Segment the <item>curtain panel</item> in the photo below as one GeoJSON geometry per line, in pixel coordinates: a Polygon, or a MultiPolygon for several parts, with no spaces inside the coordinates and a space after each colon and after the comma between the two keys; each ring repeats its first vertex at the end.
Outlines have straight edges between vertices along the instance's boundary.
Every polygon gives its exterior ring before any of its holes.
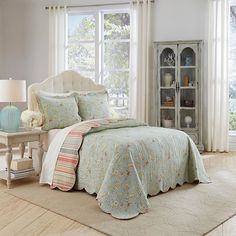
{"type": "Polygon", "coordinates": [[[59,6],[51,6],[53,7],[49,7],[49,16],[48,14],[49,20],[49,47],[48,64],[49,62],[48,69],[48,75],[51,76],[57,75],[59,73],[65,70],[65,59],[66,61],[65,54],[67,25],[67,21],[66,6],[63,7],[59,6]]]}
{"type": "Polygon", "coordinates": [[[150,67],[152,42],[151,39],[151,25],[152,13],[151,9],[152,5],[151,0],[138,0],[131,3],[131,56],[130,60],[131,62],[130,69],[131,67],[130,78],[130,89],[129,94],[130,100],[129,107],[130,113],[132,117],[144,122],[150,123],[150,103],[152,91],[150,88],[151,78],[151,74],[150,67]]]}
{"type": "Polygon", "coordinates": [[[219,151],[221,152],[228,151],[229,113],[228,106],[229,100],[228,77],[228,39],[229,17],[229,0],[208,0],[209,13],[208,28],[208,71],[207,98],[207,148],[206,146],[207,151],[219,151]]]}

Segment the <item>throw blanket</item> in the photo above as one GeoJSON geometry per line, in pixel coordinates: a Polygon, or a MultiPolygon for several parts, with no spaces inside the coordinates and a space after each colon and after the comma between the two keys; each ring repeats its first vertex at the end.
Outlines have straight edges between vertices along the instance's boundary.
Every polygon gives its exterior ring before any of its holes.
{"type": "Polygon", "coordinates": [[[201,157],[193,141],[184,133],[180,131],[153,127],[147,127],[143,124],[134,120],[122,120],[109,119],[105,120],[95,120],[82,122],[65,129],[59,134],[55,138],[49,149],[44,162],[40,182],[50,184],[52,188],[58,188],[64,191],[68,191],[74,187],[77,189],[81,189],[85,188],[88,193],[97,193],[97,199],[102,210],[119,219],[126,219],[134,217],[141,213],[145,213],[149,207],[148,194],[155,195],[161,191],[166,191],[170,188],[175,188],[177,184],[182,185],[185,181],[190,183],[195,180],[199,180],[199,182],[208,183],[209,179],[205,172],[201,157]]]}

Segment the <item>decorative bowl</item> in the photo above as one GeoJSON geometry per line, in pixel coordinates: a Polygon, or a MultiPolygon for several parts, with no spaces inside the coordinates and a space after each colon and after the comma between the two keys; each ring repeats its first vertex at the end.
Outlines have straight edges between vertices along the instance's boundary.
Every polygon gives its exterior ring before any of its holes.
{"type": "Polygon", "coordinates": [[[171,120],[163,119],[162,122],[163,127],[168,128],[172,128],[173,126],[173,120],[171,120]]]}

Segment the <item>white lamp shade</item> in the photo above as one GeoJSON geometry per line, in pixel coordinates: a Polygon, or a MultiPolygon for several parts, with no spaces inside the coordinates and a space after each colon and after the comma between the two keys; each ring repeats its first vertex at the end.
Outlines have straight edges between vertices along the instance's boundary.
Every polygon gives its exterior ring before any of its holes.
{"type": "Polygon", "coordinates": [[[14,80],[8,79],[10,80],[0,80],[0,102],[25,102],[26,100],[26,81],[24,80],[14,80]]]}

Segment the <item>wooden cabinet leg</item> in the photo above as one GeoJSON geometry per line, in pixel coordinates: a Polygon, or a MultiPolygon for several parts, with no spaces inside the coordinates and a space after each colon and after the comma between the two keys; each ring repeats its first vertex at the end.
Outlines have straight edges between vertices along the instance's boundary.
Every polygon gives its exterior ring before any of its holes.
{"type": "Polygon", "coordinates": [[[7,188],[9,189],[11,185],[11,172],[9,171],[11,171],[10,167],[11,169],[12,154],[12,148],[11,146],[7,146],[6,158],[7,170],[7,188]]]}
{"type": "Polygon", "coordinates": [[[38,156],[39,166],[39,170],[38,175],[40,175],[42,167],[43,155],[44,154],[43,147],[43,143],[40,141],[39,140],[38,147],[38,156]]]}
{"type": "Polygon", "coordinates": [[[25,144],[24,143],[20,143],[19,146],[20,153],[20,157],[23,158],[24,157],[25,149],[25,144]]]}

